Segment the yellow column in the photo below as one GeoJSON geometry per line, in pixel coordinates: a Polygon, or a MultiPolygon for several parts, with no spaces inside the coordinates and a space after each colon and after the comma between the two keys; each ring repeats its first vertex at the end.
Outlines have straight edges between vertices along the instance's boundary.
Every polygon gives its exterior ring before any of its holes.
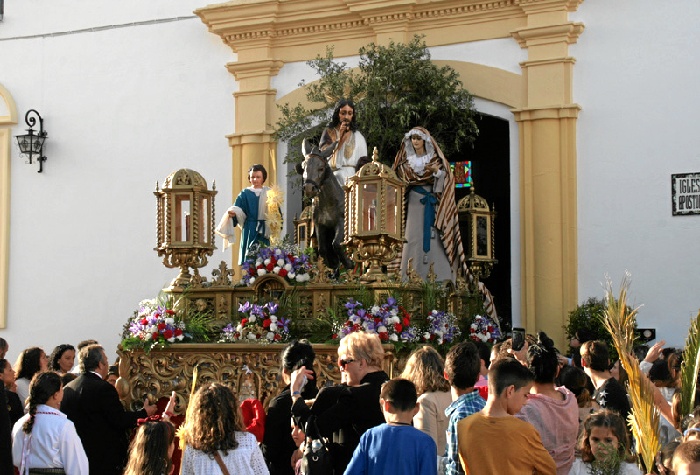
{"type": "Polygon", "coordinates": [[[573,67],[575,60],[568,56],[568,46],[576,41],[584,26],[567,20],[571,2],[564,0],[554,0],[522,7],[527,16],[527,26],[513,32],[513,36],[528,52],[528,60],[521,64],[523,75],[523,108],[513,111],[520,130],[521,248],[522,318],[527,332],[546,331],[560,347],[564,345],[564,325],[569,311],[577,305],[577,247],[576,120],[580,107],[573,102],[573,67]]]}
{"type": "Polygon", "coordinates": [[[17,110],[13,99],[9,92],[0,83],[0,328],[6,328],[7,324],[6,315],[8,298],[9,268],[10,219],[11,177],[11,166],[10,162],[11,152],[11,143],[15,140],[12,136],[10,126],[17,124],[17,110]]]}
{"type": "MultiPolygon", "coordinates": [[[[232,184],[234,197],[244,188],[249,186],[247,171],[253,164],[262,164],[268,172],[268,184],[274,184],[277,169],[276,156],[276,142],[273,137],[274,131],[272,127],[274,123],[276,90],[270,87],[270,81],[279,71],[283,65],[282,61],[266,59],[259,60],[253,59],[245,60],[227,64],[228,70],[234,75],[240,86],[239,92],[234,93],[235,103],[235,133],[228,136],[232,152],[232,184]]],[[[237,264],[239,251],[238,246],[233,247],[233,262],[237,264]]]]}

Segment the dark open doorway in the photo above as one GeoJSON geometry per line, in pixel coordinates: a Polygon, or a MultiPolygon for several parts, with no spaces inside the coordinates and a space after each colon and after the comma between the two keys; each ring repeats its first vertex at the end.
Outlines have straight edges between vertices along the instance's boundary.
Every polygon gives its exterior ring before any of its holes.
{"type": "MultiPolygon", "coordinates": [[[[493,295],[497,311],[502,323],[509,327],[512,323],[511,268],[511,227],[510,218],[511,214],[510,195],[510,146],[508,121],[497,117],[482,114],[476,121],[479,129],[479,135],[475,140],[473,148],[465,146],[461,157],[449,157],[450,161],[472,160],[472,175],[476,194],[481,195],[496,212],[495,229],[494,256],[498,261],[489,277],[483,281],[493,295]]],[[[457,188],[456,196],[457,202],[470,192],[470,188],[457,188]]]]}

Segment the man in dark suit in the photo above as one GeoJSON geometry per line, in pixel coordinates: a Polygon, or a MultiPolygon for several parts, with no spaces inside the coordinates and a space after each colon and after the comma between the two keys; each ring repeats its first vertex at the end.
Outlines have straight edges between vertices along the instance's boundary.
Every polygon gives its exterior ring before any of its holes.
{"type": "Polygon", "coordinates": [[[137,419],[152,415],[156,410],[156,406],[144,401],[144,409],[136,412],[125,411],[114,387],[104,380],[108,373],[109,362],[103,348],[98,345],[90,345],[80,350],[81,374],[64,388],[64,395],[60,410],[74,423],[88,458],[90,473],[104,475],[121,475],[126,462],[129,440],[128,432],[136,426],[137,419]]]}

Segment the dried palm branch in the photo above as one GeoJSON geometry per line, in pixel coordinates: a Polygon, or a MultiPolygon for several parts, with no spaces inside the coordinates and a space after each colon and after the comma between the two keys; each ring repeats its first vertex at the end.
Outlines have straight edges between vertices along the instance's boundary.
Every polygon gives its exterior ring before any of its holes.
{"type": "Polygon", "coordinates": [[[659,411],[654,404],[654,389],[650,382],[640,370],[639,362],[633,353],[637,309],[630,310],[627,305],[627,293],[630,283],[630,275],[626,273],[620,287],[619,298],[615,298],[610,280],[607,280],[606,291],[606,305],[604,313],[604,324],[611,336],[620,358],[620,362],[628,375],[628,392],[631,401],[632,411],[628,418],[628,424],[636,441],[636,446],[645,466],[649,469],[654,466],[655,457],[661,447],[659,436],[659,426],[660,416],[659,411]]]}
{"type": "Polygon", "coordinates": [[[284,193],[276,186],[272,186],[267,192],[266,208],[267,214],[267,224],[270,230],[270,240],[272,245],[276,246],[280,244],[283,222],[280,210],[284,200],[284,193]]]}
{"type": "Polygon", "coordinates": [[[186,427],[186,423],[190,417],[190,410],[191,406],[189,402],[191,402],[195,393],[198,377],[198,365],[195,365],[193,372],[193,376],[191,388],[188,405],[185,412],[185,420],[181,426],[176,430],[176,436],[179,441],[179,445],[180,449],[184,452],[186,443],[185,441],[187,432],[186,427]]]}
{"type": "Polygon", "coordinates": [[[697,315],[691,322],[685,346],[684,356],[681,366],[681,406],[682,416],[688,416],[695,406],[695,400],[698,370],[700,367],[700,310],[697,315]]]}

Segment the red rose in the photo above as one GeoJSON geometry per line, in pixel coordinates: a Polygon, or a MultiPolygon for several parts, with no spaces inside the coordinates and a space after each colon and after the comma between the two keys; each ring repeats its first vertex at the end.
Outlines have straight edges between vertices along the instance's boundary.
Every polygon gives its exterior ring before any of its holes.
{"type": "Polygon", "coordinates": [[[271,320],[268,318],[263,320],[263,327],[265,328],[269,328],[271,323],[271,320]]]}
{"type": "Polygon", "coordinates": [[[402,325],[400,323],[396,323],[394,326],[394,328],[395,332],[400,333],[402,330],[402,325]]]}
{"type": "Polygon", "coordinates": [[[169,329],[164,331],[163,335],[166,340],[172,338],[173,336],[173,331],[169,329]]]}
{"type": "MultiPolygon", "coordinates": [[[[256,275],[256,269],[255,269],[251,267],[248,271],[249,275],[253,276],[256,275]]],[[[262,267],[261,265],[260,267],[262,267]]]]}
{"type": "Polygon", "coordinates": [[[389,337],[388,333],[386,332],[381,332],[378,334],[381,341],[388,341],[389,337]]]}
{"type": "Polygon", "coordinates": [[[285,269],[283,268],[282,267],[278,273],[281,277],[286,277],[288,273],[289,272],[285,269]]]}
{"type": "Polygon", "coordinates": [[[241,321],[241,325],[244,326],[248,323],[248,319],[247,318],[243,318],[241,321]]]}
{"type": "Polygon", "coordinates": [[[410,321],[408,317],[404,317],[403,320],[403,324],[404,326],[408,326],[410,322],[410,321]]]}
{"type": "Polygon", "coordinates": [[[166,327],[165,323],[162,323],[162,322],[158,324],[157,327],[159,331],[163,331],[166,327]]]}
{"type": "Polygon", "coordinates": [[[170,315],[174,315],[176,312],[170,309],[166,309],[166,313],[170,315]]]}
{"type": "Polygon", "coordinates": [[[331,338],[334,339],[338,339],[338,334],[334,333],[331,338]]]}
{"type": "Polygon", "coordinates": [[[349,320],[346,322],[346,326],[348,327],[352,327],[353,326],[353,322],[349,320]]]}
{"type": "Polygon", "coordinates": [[[146,325],[148,324],[148,320],[146,318],[142,318],[144,319],[141,319],[140,324],[142,325],[146,325]]]}
{"type": "Polygon", "coordinates": [[[157,340],[159,337],[159,333],[157,332],[153,332],[152,337],[153,340],[157,340]]]}
{"type": "Polygon", "coordinates": [[[263,264],[258,264],[260,265],[257,265],[256,269],[263,269],[265,268],[263,264]]]}
{"type": "Polygon", "coordinates": [[[361,328],[359,324],[355,324],[352,327],[354,332],[355,331],[360,331],[361,329],[361,328]]]}
{"type": "Polygon", "coordinates": [[[270,262],[266,267],[266,268],[270,273],[274,268],[275,266],[273,262],[270,262]]]}
{"type": "Polygon", "coordinates": [[[176,328],[174,332],[174,334],[176,337],[182,335],[183,331],[180,328],[176,328]]]}
{"type": "Polygon", "coordinates": [[[275,334],[274,336],[274,340],[276,341],[280,341],[282,338],[283,337],[279,334],[275,334]]]}
{"type": "Polygon", "coordinates": [[[375,317],[374,320],[375,324],[380,324],[382,320],[380,317],[375,317]]]}

